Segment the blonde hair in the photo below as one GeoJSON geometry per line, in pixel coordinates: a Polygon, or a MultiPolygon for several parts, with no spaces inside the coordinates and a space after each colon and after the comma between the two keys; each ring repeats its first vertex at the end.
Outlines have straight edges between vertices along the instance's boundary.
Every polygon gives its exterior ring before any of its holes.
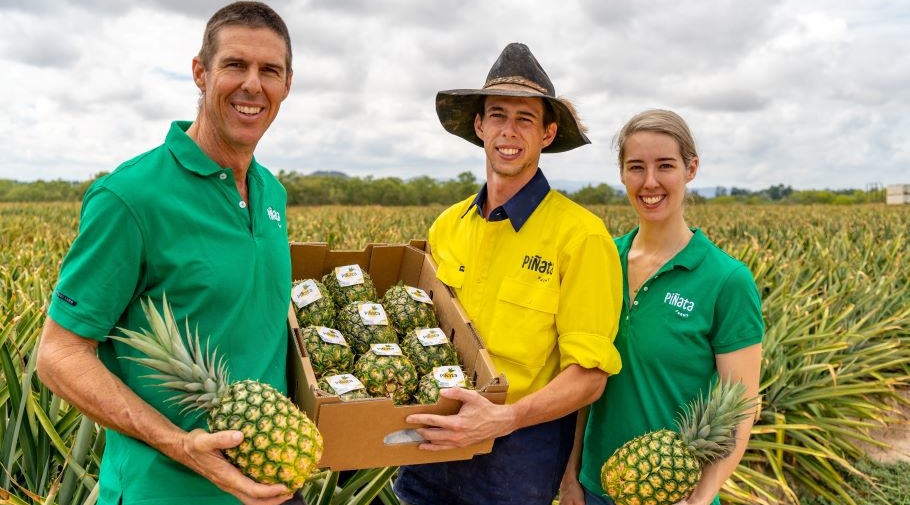
{"type": "Polygon", "coordinates": [[[698,156],[694,138],[686,122],[677,114],[669,110],[651,109],[639,113],[632,117],[621,129],[614,139],[614,145],[618,150],[618,159],[620,171],[622,171],[625,152],[625,142],[632,135],[638,132],[647,131],[667,134],[676,140],[685,166],[688,167],[694,158],[698,156]]]}

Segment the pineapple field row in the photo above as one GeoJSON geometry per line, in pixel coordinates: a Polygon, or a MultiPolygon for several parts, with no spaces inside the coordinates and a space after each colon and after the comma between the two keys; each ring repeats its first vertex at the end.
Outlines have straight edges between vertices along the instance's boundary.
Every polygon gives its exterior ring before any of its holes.
{"type": "MultiPolygon", "coordinates": [[[[688,224],[699,227],[721,247],[750,266],[761,293],[766,326],[761,387],[761,410],[744,460],[721,494],[724,504],[799,504],[801,496],[816,496],[837,503],[863,505],[843,475],[863,475],[862,458],[867,447],[883,444],[872,435],[879,428],[901,422],[899,404],[910,385],[910,253],[908,246],[910,207],[877,205],[849,206],[748,206],[698,205],[687,209],[688,224]]],[[[0,430],[0,504],[92,504],[95,500],[97,474],[104,441],[103,430],[50,392],[35,376],[34,350],[61,261],[78,228],[79,204],[0,204],[0,430]]],[[[325,242],[334,249],[360,249],[369,243],[403,243],[423,236],[442,207],[296,207],[287,209],[287,225],[291,241],[325,242]]],[[[312,503],[367,503],[375,498],[385,503],[397,503],[387,484],[395,472],[392,468],[359,472],[341,485],[333,472],[317,472],[304,489],[312,503]]],[[[626,205],[590,207],[616,236],[633,227],[636,216],[626,205]]]]}

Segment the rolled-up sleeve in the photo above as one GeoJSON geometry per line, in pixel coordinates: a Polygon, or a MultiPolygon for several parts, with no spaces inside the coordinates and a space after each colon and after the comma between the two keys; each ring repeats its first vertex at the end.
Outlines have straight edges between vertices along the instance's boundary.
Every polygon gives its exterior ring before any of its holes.
{"type": "Polygon", "coordinates": [[[579,238],[564,251],[564,256],[560,261],[560,291],[559,304],[556,320],[561,370],[575,363],[585,368],[598,368],[609,374],[619,373],[621,366],[621,358],[614,344],[620,316],[622,300],[622,271],[617,250],[612,238],[606,234],[587,234],[579,238]]]}

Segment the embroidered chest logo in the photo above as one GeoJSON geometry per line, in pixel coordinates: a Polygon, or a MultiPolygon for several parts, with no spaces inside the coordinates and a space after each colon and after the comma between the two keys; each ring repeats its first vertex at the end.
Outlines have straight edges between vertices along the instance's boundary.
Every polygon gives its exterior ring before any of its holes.
{"type": "Polygon", "coordinates": [[[676,315],[687,319],[695,308],[695,302],[684,297],[678,293],[667,292],[663,302],[675,308],[676,315]]]}
{"type": "Polygon", "coordinates": [[[544,259],[539,255],[529,256],[531,255],[525,255],[522,262],[522,268],[538,273],[538,280],[543,281],[548,281],[554,270],[554,262],[544,259]]]}
{"type": "Polygon", "coordinates": [[[281,216],[279,212],[270,207],[268,207],[267,212],[269,219],[278,223],[278,226],[280,229],[281,225],[281,216]]]}

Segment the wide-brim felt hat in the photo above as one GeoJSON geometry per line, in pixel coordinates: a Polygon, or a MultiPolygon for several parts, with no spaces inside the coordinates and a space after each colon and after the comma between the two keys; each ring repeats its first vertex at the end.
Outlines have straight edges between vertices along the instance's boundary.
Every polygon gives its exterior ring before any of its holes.
{"type": "Polygon", "coordinates": [[[436,109],[440,122],[447,131],[482,147],[484,142],[476,135],[474,127],[475,116],[481,111],[481,101],[486,96],[538,97],[550,103],[556,114],[557,124],[557,135],[550,145],[542,149],[542,152],[564,152],[591,143],[585,134],[586,129],[578,118],[574,108],[569,101],[556,96],[555,89],[548,76],[526,45],[519,43],[510,43],[502,52],[490,70],[482,89],[452,89],[438,92],[436,98],[436,109]]]}

